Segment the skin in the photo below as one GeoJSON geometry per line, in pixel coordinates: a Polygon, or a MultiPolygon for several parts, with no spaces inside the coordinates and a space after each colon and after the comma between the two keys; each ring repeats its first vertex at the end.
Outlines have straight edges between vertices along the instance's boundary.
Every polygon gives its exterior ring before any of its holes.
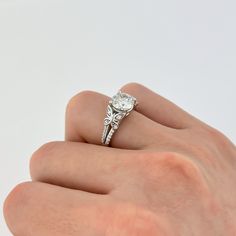
{"type": "Polygon", "coordinates": [[[202,235],[211,236],[236,236],[236,147],[224,135],[195,118],[167,100],[141,85],[134,83],[123,86],[121,90],[135,96],[140,104],[128,117],[124,119],[119,129],[112,139],[111,147],[105,147],[100,145],[103,123],[109,98],[101,94],[88,91],[80,93],[71,99],[67,107],[66,116],[66,130],[65,141],[48,143],[44,145],[32,155],[30,164],[31,182],[22,183],[15,187],[6,199],[4,206],[4,213],[6,221],[13,235],[18,236],[114,236],[198,236],[202,235]]]}

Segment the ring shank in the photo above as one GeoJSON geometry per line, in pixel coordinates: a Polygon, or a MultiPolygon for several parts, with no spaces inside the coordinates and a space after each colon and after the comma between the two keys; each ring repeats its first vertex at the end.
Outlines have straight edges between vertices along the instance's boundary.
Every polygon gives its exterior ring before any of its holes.
{"type": "Polygon", "coordinates": [[[113,98],[113,100],[109,101],[109,104],[108,104],[106,116],[104,120],[104,127],[101,140],[103,145],[109,146],[109,145],[114,134],[117,130],[118,129],[121,122],[124,118],[130,114],[130,113],[135,107],[137,105],[136,98],[133,97],[125,93],[123,93],[119,91],[113,98]]]}

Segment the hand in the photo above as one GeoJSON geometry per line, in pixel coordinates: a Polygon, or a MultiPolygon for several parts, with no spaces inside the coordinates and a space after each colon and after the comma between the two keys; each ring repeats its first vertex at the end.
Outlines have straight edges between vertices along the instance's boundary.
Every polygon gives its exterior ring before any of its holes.
{"type": "Polygon", "coordinates": [[[66,123],[66,142],[54,142],[46,144],[33,154],[30,165],[31,174],[33,181],[20,184],[11,192],[6,200],[4,208],[5,217],[8,225],[13,234],[19,236],[104,236],[188,236],[192,235],[217,236],[236,236],[236,148],[224,135],[188,114],[172,103],[144,87],[137,84],[128,84],[121,90],[136,97],[139,103],[136,109],[122,123],[119,129],[112,139],[111,147],[100,146],[103,123],[109,98],[103,95],[93,92],[83,92],[71,99],[67,108],[66,123]]]}

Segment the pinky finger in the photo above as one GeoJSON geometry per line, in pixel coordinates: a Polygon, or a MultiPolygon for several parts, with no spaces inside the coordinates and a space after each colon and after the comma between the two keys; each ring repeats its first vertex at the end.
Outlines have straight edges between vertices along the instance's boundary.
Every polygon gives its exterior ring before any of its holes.
{"type": "Polygon", "coordinates": [[[106,195],[101,195],[75,190],[65,188],[38,182],[30,182],[26,183],[23,183],[17,186],[10,194],[5,202],[4,209],[4,214],[8,225],[13,235],[26,236],[53,236],[51,235],[60,236],[68,235],[73,236],[96,235],[100,235],[99,232],[98,214],[102,215],[98,211],[105,202],[106,195]]]}

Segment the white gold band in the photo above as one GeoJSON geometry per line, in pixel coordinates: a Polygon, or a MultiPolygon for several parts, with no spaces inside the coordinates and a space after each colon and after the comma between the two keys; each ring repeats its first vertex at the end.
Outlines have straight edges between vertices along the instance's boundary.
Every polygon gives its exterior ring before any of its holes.
{"type": "Polygon", "coordinates": [[[136,98],[126,93],[123,93],[119,91],[109,102],[109,104],[107,108],[107,112],[106,116],[104,120],[104,128],[101,141],[103,145],[109,145],[113,136],[113,135],[119,127],[120,124],[123,119],[130,114],[130,112],[134,109],[137,104],[136,98]]]}

